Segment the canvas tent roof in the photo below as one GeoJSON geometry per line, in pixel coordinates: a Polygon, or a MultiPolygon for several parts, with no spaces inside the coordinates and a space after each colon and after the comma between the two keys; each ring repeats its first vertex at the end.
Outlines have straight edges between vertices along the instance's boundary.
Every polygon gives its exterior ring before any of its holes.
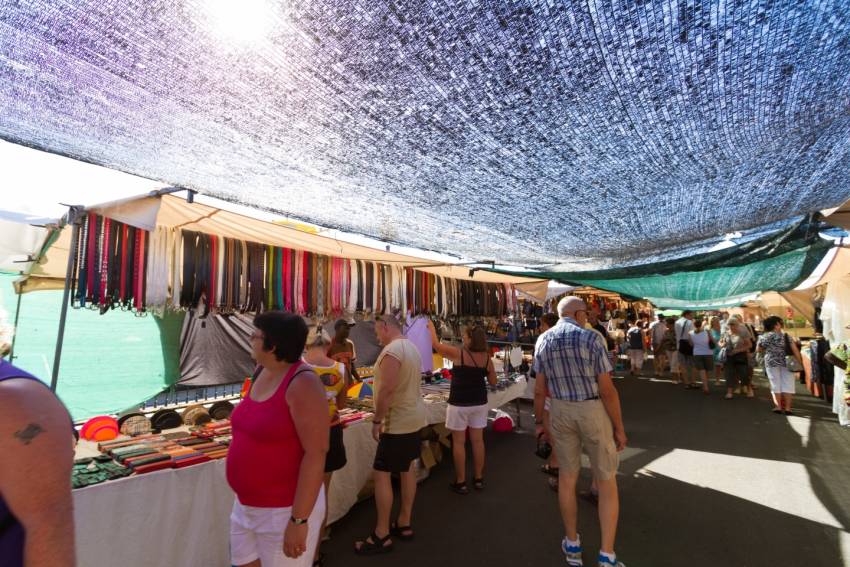
{"type": "MultiPolygon", "coordinates": [[[[148,195],[92,206],[89,210],[128,224],[149,230],[157,226],[175,227],[270,245],[299,249],[332,256],[406,266],[446,277],[486,282],[546,285],[546,281],[539,278],[501,274],[477,269],[470,277],[470,267],[439,263],[426,258],[395,253],[310,232],[198,202],[189,203],[182,197],[166,194],[162,195],[148,195]]],[[[15,287],[22,292],[44,289],[61,289],[64,285],[68,254],[70,249],[70,229],[66,227],[41,260],[34,265],[29,277],[22,278],[15,287]]]]}

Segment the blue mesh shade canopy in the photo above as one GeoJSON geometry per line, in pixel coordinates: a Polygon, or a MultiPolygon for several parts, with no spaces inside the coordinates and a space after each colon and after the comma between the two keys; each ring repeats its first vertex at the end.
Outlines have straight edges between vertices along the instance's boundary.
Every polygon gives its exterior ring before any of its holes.
{"type": "Polygon", "coordinates": [[[518,1],[494,3],[444,2],[152,0],[23,0],[0,3],[0,138],[280,212],[317,223],[426,248],[523,265],[577,262],[586,267],[605,267],[839,204],[850,197],[850,3],[834,1],[678,2],[518,1]]]}

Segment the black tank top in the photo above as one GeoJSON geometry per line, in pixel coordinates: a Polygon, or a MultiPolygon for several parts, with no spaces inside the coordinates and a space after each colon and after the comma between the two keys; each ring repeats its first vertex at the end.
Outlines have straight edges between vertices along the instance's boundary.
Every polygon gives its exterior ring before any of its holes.
{"type": "Polygon", "coordinates": [[[486,362],[484,367],[477,366],[471,356],[472,365],[465,365],[463,355],[465,349],[461,349],[461,364],[452,367],[452,380],[448,404],[456,406],[471,406],[486,405],[488,401],[486,379],[488,374],[486,362]]]}

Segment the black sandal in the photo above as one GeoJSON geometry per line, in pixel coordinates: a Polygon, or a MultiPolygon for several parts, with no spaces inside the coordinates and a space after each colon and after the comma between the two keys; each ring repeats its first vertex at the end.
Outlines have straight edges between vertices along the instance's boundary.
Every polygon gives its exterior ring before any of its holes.
{"type": "Polygon", "coordinates": [[[383,554],[392,551],[393,547],[392,541],[390,540],[391,534],[387,534],[384,538],[379,538],[374,532],[364,540],[355,543],[355,553],[359,555],[370,555],[383,554]],[[361,543],[360,547],[357,547],[356,543],[361,543]],[[390,545],[384,545],[389,541],[390,545]]]}
{"type": "Polygon", "coordinates": [[[473,485],[475,489],[480,491],[484,489],[484,479],[482,478],[474,478],[473,481],[473,485]]]}
{"type": "Polygon", "coordinates": [[[558,476],[559,474],[559,468],[557,467],[550,467],[549,464],[545,464],[541,466],[541,470],[542,472],[551,476],[558,476]]]}
{"type": "Polygon", "coordinates": [[[398,538],[403,541],[411,541],[414,539],[415,535],[410,525],[406,526],[400,526],[395,522],[391,524],[390,533],[391,535],[398,538]]]}
{"type": "Polygon", "coordinates": [[[465,482],[456,482],[450,484],[450,488],[456,493],[461,495],[465,495],[469,494],[469,490],[465,482]]]}

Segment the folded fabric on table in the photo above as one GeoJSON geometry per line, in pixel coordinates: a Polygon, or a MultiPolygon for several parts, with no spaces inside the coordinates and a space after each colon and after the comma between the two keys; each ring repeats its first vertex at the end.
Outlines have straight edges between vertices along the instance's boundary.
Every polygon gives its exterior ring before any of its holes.
{"type": "Polygon", "coordinates": [[[164,469],[173,468],[173,462],[169,459],[170,460],[161,461],[149,464],[143,465],[133,469],[136,474],[142,474],[155,471],[164,469]]]}
{"type": "Polygon", "coordinates": [[[157,455],[145,458],[141,458],[130,463],[131,468],[136,470],[140,467],[154,463],[165,461],[171,462],[171,457],[167,455],[157,454],[157,455]]]}

